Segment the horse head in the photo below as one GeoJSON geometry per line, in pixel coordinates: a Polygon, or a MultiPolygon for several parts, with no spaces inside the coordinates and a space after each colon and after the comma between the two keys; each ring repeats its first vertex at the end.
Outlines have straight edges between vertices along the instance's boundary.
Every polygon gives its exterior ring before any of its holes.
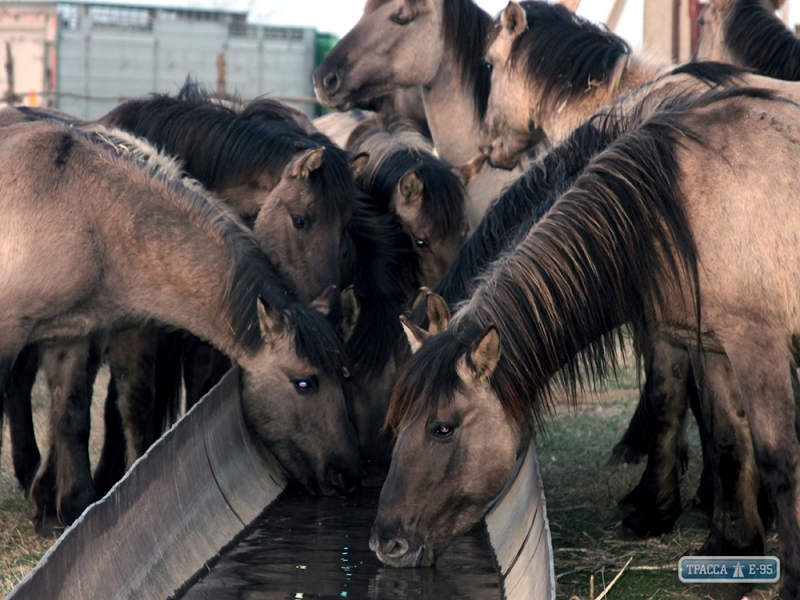
{"type": "Polygon", "coordinates": [[[449,313],[442,299],[429,293],[427,302],[431,326],[427,332],[403,319],[403,325],[414,352],[394,389],[387,421],[398,432],[389,472],[381,493],[378,512],[371,534],[370,547],[384,563],[398,567],[432,566],[454,539],[468,531],[483,515],[488,503],[499,494],[512,475],[522,438],[521,430],[510,421],[490,382],[500,356],[500,341],[497,330],[492,325],[480,331],[471,329],[466,336],[447,328],[449,313]]]}
{"type": "Polygon", "coordinates": [[[321,104],[340,110],[348,110],[360,103],[400,88],[428,83],[435,77],[444,54],[444,46],[441,35],[443,0],[369,0],[359,22],[339,41],[313,75],[316,96],[321,104]]]}
{"type": "Polygon", "coordinates": [[[327,301],[324,297],[315,302],[315,309],[299,305],[280,312],[259,299],[257,308],[259,327],[264,342],[259,349],[238,360],[243,369],[242,404],[248,421],[257,436],[273,454],[289,477],[298,482],[309,492],[326,495],[351,492],[361,480],[357,438],[348,415],[343,388],[346,372],[342,342],[323,314],[327,307],[327,301]]]}

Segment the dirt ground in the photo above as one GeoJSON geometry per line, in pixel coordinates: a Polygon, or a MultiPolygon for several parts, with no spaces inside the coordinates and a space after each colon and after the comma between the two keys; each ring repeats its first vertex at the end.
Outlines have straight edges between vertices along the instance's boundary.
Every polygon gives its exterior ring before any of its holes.
{"type": "MultiPolygon", "coordinates": [[[[609,451],[622,434],[635,408],[638,392],[635,368],[627,367],[607,392],[583,397],[577,407],[563,407],[550,421],[546,432],[539,437],[538,445],[553,540],[559,600],[589,600],[597,597],[631,558],[629,566],[605,597],[614,600],[652,599],[657,600],[698,598],[701,588],[680,583],[677,576],[677,563],[682,555],[699,549],[707,532],[698,530],[678,531],[645,541],[620,539],[618,526],[612,519],[616,502],[636,484],[644,465],[611,468],[604,466],[609,451]]],[[[4,595],[33,568],[53,542],[37,538],[30,523],[31,507],[14,481],[6,425],[0,463],[0,592],[4,595]]],[[[695,426],[691,423],[689,434],[691,445],[690,466],[682,484],[682,499],[687,501],[694,492],[699,476],[700,464],[699,443],[695,426]]],[[[102,437],[102,401],[107,383],[107,371],[102,370],[96,384],[93,411],[92,451],[95,462],[102,437]]],[[[34,401],[39,444],[45,439],[47,398],[46,390],[41,379],[37,384],[34,401]]],[[[768,587],[749,594],[749,600],[764,600],[769,597],[768,587]]],[[[774,532],[770,538],[770,554],[778,552],[774,532]]]]}

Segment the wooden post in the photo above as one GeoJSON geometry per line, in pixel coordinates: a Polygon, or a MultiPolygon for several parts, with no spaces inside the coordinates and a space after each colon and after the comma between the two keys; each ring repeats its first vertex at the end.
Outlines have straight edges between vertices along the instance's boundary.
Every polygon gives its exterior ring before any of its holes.
{"type": "Polygon", "coordinates": [[[13,106],[15,103],[14,78],[14,62],[10,42],[6,41],[5,43],[6,55],[7,56],[5,66],[7,77],[7,88],[4,95],[4,99],[8,106],[13,106]]]}
{"type": "Polygon", "coordinates": [[[684,62],[691,56],[691,34],[690,3],[694,0],[645,0],[644,9],[644,24],[643,37],[645,49],[654,57],[665,62],[684,62]]]}
{"type": "Polygon", "coordinates": [[[226,58],[225,53],[220,52],[217,56],[216,66],[217,68],[217,93],[221,99],[227,98],[226,86],[227,76],[226,58]]]}

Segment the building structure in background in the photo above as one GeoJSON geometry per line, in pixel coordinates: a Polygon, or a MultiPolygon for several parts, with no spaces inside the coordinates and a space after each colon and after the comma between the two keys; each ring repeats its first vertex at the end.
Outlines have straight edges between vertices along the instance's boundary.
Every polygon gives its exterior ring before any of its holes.
{"type": "Polygon", "coordinates": [[[331,34],[319,34],[312,28],[262,26],[247,23],[247,4],[237,7],[235,1],[222,9],[191,6],[190,0],[175,0],[175,5],[166,5],[158,0],[122,3],[118,0],[78,0],[56,3],[38,0],[23,2],[0,2],[0,56],[5,58],[6,69],[0,69],[0,96],[5,102],[54,107],[80,117],[96,119],[125,99],[153,92],[176,92],[189,74],[206,87],[224,96],[234,94],[246,100],[264,94],[288,100],[313,117],[316,112],[311,74],[319,60],[318,51],[332,46],[331,34]]]}

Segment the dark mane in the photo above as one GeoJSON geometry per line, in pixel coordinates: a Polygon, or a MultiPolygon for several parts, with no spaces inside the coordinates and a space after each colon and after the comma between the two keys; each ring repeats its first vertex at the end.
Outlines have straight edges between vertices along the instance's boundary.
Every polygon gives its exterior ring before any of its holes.
{"type": "Polygon", "coordinates": [[[341,337],[321,313],[297,301],[280,273],[262,251],[252,233],[234,216],[226,205],[216,199],[186,187],[180,179],[175,179],[158,164],[146,167],[115,149],[100,132],[69,129],[104,150],[127,168],[139,170],[156,185],[164,185],[170,193],[164,196],[177,207],[192,222],[217,239],[219,243],[227,248],[232,261],[225,288],[219,291],[224,311],[219,317],[227,322],[237,343],[246,351],[254,351],[261,347],[263,340],[257,316],[257,303],[259,298],[286,316],[289,326],[293,330],[297,355],[330,376],[341,379],[349,361],[341,337]]]}
{"type": "Polygon", "coordinates": [[[378,374],[385,366],[398,339],[402,338],[402,329],[398,317],[403,311],[405,303],[418,288],[418,258],[396,215],[382,210],[368,196],[362,196],[355,206],[353,214],[347,228],[347,243],[343,245],[345,252],[342,262],[344,286],[352,285],[360,305],[360,314],[354,331],[347,344],[356,373],[355,377],[370,377],[378,374]]]}
{"type": "Polygon", "coordinates": [[[360,186],[380,205],[382,210],[388,211],[395,190],[402,176],[414,169],[424,185],[420,213],[424,224],[432,227],[432,234],[437,237],[445,237],[460,229],[465,220],[465,189],[449,165],[426,150],[403,142],[403,138],[393,135],[406,129],[422,135],[408,120],[376,116],[359,125],[350,136],[347,146],[357,151],[367,150],[370,156],[369,164],[359,177],[360,186]],[[373,135],[379,143],[368,144],[373,135]],[[392,143],[380,143],[389,139],[392,143]],[[365,130],[363,134],[359,133],[361,128],[365,130]]]}
{"type": "Polygon", "coordinates": [[[444,0],[443,33],[445,48],[451,50],[461,68],[462,85],[468,90],[472,90],[477,119],[482,121],[487,109],[491,78],[491,74],[485,67],[486,39],[491,17],[471,0],[444,0]]]}
{"type": "MultiPolygon", "coordinates": [[[[514,247],[520,235],[524,235],[550,208],[555,201],[575,180],[592,158],[623,133],[640,125],[643,117],[638,110],[630,114],[620,115],[615,112],[598,114],[573,131],[567,139],[531,165],[526,173],[505,190],[488,211],[474,232],[463,244],[450,267],[434,290],[451,306],[469,297],[475,285],[473,279],[484,271],[503,251],[514,247]]],[[[722,63],[697,62],[682,65],[658,80],[677,74],[686,74],[713,87],[733,83],[748,70],[722,63]]],[[[659,101],[660,111],[685,102],[686,98],[677,97],[659,101]]],[[[427,317],[422,313],[414,315],[416,324],[426,325],[427,317]]]]}
{"type": "Polygon", "coordinates": [[[194,86],[187,85],[174,97],[164,94],[157,94],[123,103],[102,119],[103,124],[123,129],[148,140],[159,149],[183,160],[186,169],[208,189],[218,190],[233,182],[239,182],[276,164],[285,165],[300,150],[315,147],[302,138],[283,130],[272,129],[241,118],[231,109],[218,103],[214,98],[205,94],[194,86]]]}
{"type": "Polygon", "coordinates": [[[685,74],[705,83],[710,86],[718,86],[729,85],[735,83],[740,83],[745,75],[753,73],[752,69],[728,63],[709,61],[699,61],[694,60],[680,65],[671,71],[667,76],[685,74]]]}
{"type": "Polygon", "coordinates": [[[472,280],[483,271],[507,248],[513,247],[512,243],[519,230],[526,232],[532,217],[532,211],[542,214],[548,210],[559,194],[572,184],[592,157],[603,149],[618,136],[617,125],[610,122],[598,123],[590,121],[574,131],[566,141],[554,148],[539,161],[535,162],[524,175],[510,186],[491,207],[473,233],[464,243],[444,276],[434,289],[451,306],[467,298],[470,294],[474,285],[472,280]]]}
{"type": "Polygon", "coordinates": [[[800,41],[785,25],[778,17],[758,0],[738,0],[723,25],[725,42],[736,59],[744,65],[753,69],[760,74],[778,79],[794,81],[800,80],[800,41]]]}
{"type": "Polygon", "coordinates": [[[512,63],[520,63],[527,75],[529,83],[541,90],[541,104],[556,105],[563,101],[577,97],[593,86],[607,84],[609,76],[621,59],[630,56],[631,50],[627,42],[613,33],[577,16],[561,5],[537,1],[525,1],[520,3],[526,13],[528,29],[514,40],[509,59],[512,63]]]}
{"type": "MultiPolygon", "coordinates": [[[[460,356],[487,326],[495,325],[501,338],[501,358],[489,381],[511,419],[519,424],[534,427],[551,405],[550,381],[555,374],[571,396],[584,385],[584,377],[596,380],[615,368],[617,338],[613,331],[624,323],[639,322],[649,307],[663,305],[661,282],[671,279],[691,287],[687,292],[695,299],[695,327],[700,330],[699,297],[696,248],[684,209],[684,199],[679,185],[682,173],[676,154],[677,147],[704,141],[690,126],[692,111],[735,96],[773,98],[771,93],[760,90],[733,88],[675,101],[667,111],[656,113],[637,128],[622,135],[590,161],[583,173],[514,249],[497,261],[445,333],[428,340],[410,361],[393,392],[387,423],[396,430],[405,419],[433,412],[439,400],[446,402],[461,385],[442,364],[460,356]],[[441,365],[435,373],[429,365],[436,361],[441,365]]],[[[731,112],[724,107],[710,117],[724,121],[731,112]]]]}

